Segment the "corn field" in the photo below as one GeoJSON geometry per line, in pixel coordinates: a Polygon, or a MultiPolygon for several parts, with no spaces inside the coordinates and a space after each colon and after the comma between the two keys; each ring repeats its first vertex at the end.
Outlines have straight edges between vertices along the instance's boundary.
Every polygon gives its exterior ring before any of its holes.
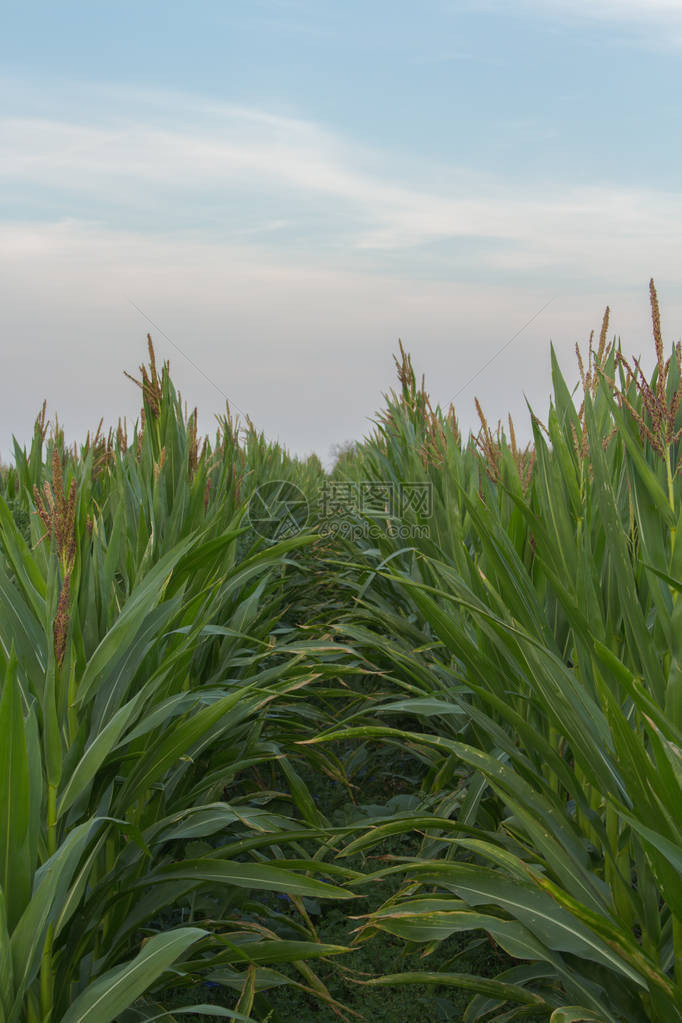
{"type": "Polygon", "coordinates": [[[465,1023],[528,1019],[567,1023],[671,1023],[682,1020],[682,618],[681,346],[664,342],[654,281],[650,285],[655,368],[650,376],[608,336],[608,316],[578,358],[575,389],[552,356],[552,400],[547,414],[530,413],[531,444],[520,447],[512,421],[492,427],[479,405],[479,434],[462,437],[454,409],[435,408],[401,345],[397,380],[368,437],[343,453],[329,474],[315,457],[298,460],[226,411],[213,438],[199,438],[196,410],[188,413],[152,346],[138,378],[143,410],[131,432],[124,422],[70,447],[42,408],[29,449],[15,443],[13,462],[0,475],[0,1023],[97,1023],[206,1018],[288,1023],[275,995],[290,988],[321,1008],[315,1019],[359,1019],[323,978],[330,967],[366,991],[416,985],[466,994],[465,1023]],[[418,956],[419,968],[369,974],[354,969],[354,959],[385,935],[418,956]],[[379,762],[410,778],[402,797],[362,802],[379,762]],[[484,974],[458,970],[455,949],[484,940],[500,965],[484,974]],[[349,920],[343,944],[324,941],[324,914],[333,908],[349,920]],[[331,813],[320,794],[327,783],[341,792],[344,814],[331,813]]]}

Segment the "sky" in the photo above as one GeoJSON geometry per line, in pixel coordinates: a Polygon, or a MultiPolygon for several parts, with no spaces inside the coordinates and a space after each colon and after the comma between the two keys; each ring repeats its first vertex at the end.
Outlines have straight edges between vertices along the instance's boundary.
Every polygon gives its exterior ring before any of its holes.
{"type": "Polygon", "coordinates": [[[13,434],[23,446],[44,398],[71,441],[139,414],[139,393],[124,375],[145,360],[147,331],[190,408],[198,405],[200,428],[212,431],[226,404],[302,457],[314,451],[328,464],[331,446],[365,436],[395,379],[394,357],[400,337],[436,403],[454,402],[463,431],[476,428],[475,395],[493,423],[511,413],[522,436],[530,405],[544,419],[550,396],[550,341],[572,386],[578,379],[574,348],[599,329],[605,305],[626,353],[651,357],[648,279],[656,279],[667,346],[682,336],[682,0],[421,0],[226,0],[27,3],[4,6],[0,56],[0,459],[10,460],[13,434]]]}

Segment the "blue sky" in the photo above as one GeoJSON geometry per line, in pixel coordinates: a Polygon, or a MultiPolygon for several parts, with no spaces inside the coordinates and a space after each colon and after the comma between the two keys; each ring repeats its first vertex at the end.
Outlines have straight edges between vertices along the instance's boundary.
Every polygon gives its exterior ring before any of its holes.
{"type": "Polygon", "coordinates": [[[4,372],[0,380],[0,456],[8,457],[12,432],[25,441],[43,397],[73,438],[124,413],[134,419],[138,398],[121,373],[141,361],[148,328],[206,429],[225,398],[294,450],[327,456],[330,444],[363,434],[392,379],[392,354],[401,336],[439,402],[455,396],[463,428],[474,427],[473,398],[477,393],[494,421],[510,410],[523,422],[526,395],[542,417],[549,392],[549,338],[573,380],[573,351],[611,304],[613,329],[629,352],[649,351],[647,280],[656,278],[668,342],[680,339],[682,242],[681,134],[682,2],[667,0],[370,3],[291,0],[126,3],[28,3],[5,9],[0,43],[0,321],[4,372]],[[548,301],[550,305],[471,384],[469,380],[548,301]]]}

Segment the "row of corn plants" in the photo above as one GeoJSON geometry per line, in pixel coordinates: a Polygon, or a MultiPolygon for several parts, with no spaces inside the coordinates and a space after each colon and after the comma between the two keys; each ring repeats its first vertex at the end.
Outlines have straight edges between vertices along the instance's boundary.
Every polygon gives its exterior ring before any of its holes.
{"type": "Polygon", "coordinates": [[[197,414],[184,412],[165,365],[158,371],[150,340],[150,362],[141,368],[142,415],[129,440],[125,424],[105,435],[99,430],[80,448],[69,449],[57,424],[49,435],[44,408],[28,452],[16,444],[13,467],[3,472],[0,506],[0,1023],[76,1023],[176,1018],[163,1008],[165,988],[197,990],[197,982],[234,992],[231,1009],[189,1000],[194,1012],[243,1020],[256,1018],[260,989],[290,982],[332,1004],[310,961],[344,950],[319,943],[302,898],[347,899],[349,871],[336,867],[331,878],[313,857],[324,825],[290,755],[294,740],[310,734],[307,690],[333,670],[319,643],[300,641],[295,609],[301,602],[299,581],[312,537],[304,533],[266,544],[244,519],[250,494],[268,480],[291,480],[312,494],[322,473],[318,462],[295,462],[248,426],[245,437],[227,413],[213,442],[197,438],[197,414]],[[267,901],[267,892],[286,893],[300,912],[296,938],[279,936],[281,917],[267,901]],[[254,783],[259,766],[275,761],[289,785],[277,793],[254,783]],[[282,963],[294,964],[295,974],[280,972],[282,963]]]}
{"type": "Polygon", "coordinates": [[[362,656],[369,680],[362,702],[349,702],[344,720],[312,741],[387,744],[412,754],[422,767],[422,807],[373,822],[347,843],[340,857],[378,848],[388,836],[412,831],[423,837],[417,857],[368,861],[368,874],[354,888],[398,874],[401,890],[359,926],[356,943],[382,930],[424,949],[425,970],[376,978],[372,983],[455,985],[473,990],[465,1021],[551,1017],[553,1023],[669,1023],[682,1018],[682,570],[680,449],[681,345],[666,354],[653,280],[650,289],[656,362],[651,378],[608,337],[608,309],[598,343],[579,356],[580,386],[571,392],[552,352],[553,397],[546,426],[531,412],[533,443],[520,449],[512,426],[491,430],[482,412],[480,435],[462,441],[453,411],[434,410],[404,351],[398,365],[401,390],[390,395],[372,436],[341,460],[335,476],[350,486],[420,484],[432,495],[426,505],[394,511],[387,496],[382,508],[347,511],[356,524],[351,538],[328,554],[328,571],[340,596],[336,632],[362,656]],[[517,962],[493,979],[427,969],[429,953],[462,932],[485,933],[517,962]]]}

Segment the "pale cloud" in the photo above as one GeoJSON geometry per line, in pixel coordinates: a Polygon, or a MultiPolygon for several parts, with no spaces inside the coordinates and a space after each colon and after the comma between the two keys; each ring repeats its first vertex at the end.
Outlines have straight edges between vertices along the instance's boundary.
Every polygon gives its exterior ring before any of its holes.
{"type": "Polygon", "coordinates": [[[622,19],[662,19],[678,21],[682,19],[682,10],[679,0],[569,0],[541,0],[540,5],[550,8],[570,9],[574,14],[592,17],[608,17],[622,19]]]}
{"type": "MultiPolygon", "coordinates": [[[[524,394],[541,417],[546,414],[549,389],[549,339],[553,339],[572,384],[578,378],[572,348],[598,326],[607,301],[613,309],[611,332],[622,333],[627,352],[651,351],[646,273],[629,290],[607,261],[592,289],[540,283],[535,272],[505,283],[485,278],[470,282],[420,280],[325,267],[244,245],[156,236],[72,222],[0,225],[0,332],[5,340],[0,388],[0,454],[7,459],[11,432],[25,442],[43,397],[58,412],[70,438],[81,437],[103,417],[107,425],[125,413],[132,422],[138,412],[138,392],[123,376],[145,357],[144,335],[151,330],[160,358],[171,358],[173,377],[190,406],[199,405],[201,429],[212,429],[212,414],[224,411],[224,395],[266,432],[303,454],[315,449],[325,458],[332,443],[362,435],[394,379],[392,355],[401,336],[431,387],[434,400],[446,404],[458,391],[457,407],[464,430],[477,427],[472,398],[477,393],[493,421],[511,410],[522,437],[528,420],[524,394]],[[552,297],[554,302],[478,377],[478,370],[552,297]],[[131,299],[156,326],[130,305],[131,299]],[[201,373],[181,355],[184,351],[201,373]]],[[[659,280],[666,341],[677,340],[682,322],[682,291],[659,280]]]]}
{"type": "Polygon", "coordinates": [[[0,120],[0,181],[7,194],[30,183],[34,189],[57,195],[56,209],[71,201],[77,211],[88,198],[90,215],[82,218],[116,226],[119,216],[110,213],[112,203],[123,213],[123,226],[131,226],[140,210],[153,219],[147,230],[168,233],[169,209],[178,211],[178,228],[199,238],[208,228],[199,211],[196,224],[182,222],[183,207],[194,209],[198,199],[215,211],[231,201],[241,203],[240,211],[220,227],[222,241],[231,242],[299,229],[305,237],[307,206],[312,220],[322,224],[329,248],[351,259],[352,253],[374,253],[378,272],[384,255],[446,241],[464,243],[472,238],[486,244],[477,257],[479,270],[545,270],[559,274],[618,274],[623,283],[639,283],[657,268],[682,265],[682,192],[600,187],[515,189],[490,179],[478,188],[469,176],[449,194],[437,194],[395,179],[389,172],[363,169],[364,155],[316,124],[244,108],[194,106],[208,122],[171,128],[129,119],[98,125],[25,117],[0,120]]]}
{"type": "MultiPolygon", "coordinates": [[[[678,0],[518,0],[514,7],[514,13],[521,16],[529,14],[559,20],[566,24],[600,24],[614,29],[611,42],[622,45],[634,45],[648,49],[677,52],[682,46],[682,3],[678,0]]],[[[510,13],[510,8],[506,0],[484,0],[475,6],[477,10],[510,13]]]]}
{"type": "MultiPolygon", "coordinates": [[[[514,7],[514,11],[534,10],[540,13],[569,15],[574,18],[607,19],[622,21],[643,21],[677,23],[682,22],[682,6],[678,0],[518,0],[514,7]]],[[[501,0],[483,0],[476,5],[479,9],[509,10],[509,4],[501,0]]]]}
{"type": "Polygon", "coordinates": [[[603,39],[603,44],[651,50],[658,52],[677,53],[682,47],[682,0],[517,0],[512,7],[507,0],[454,0],[452,10],[468,9],[480,13],[504,14],[522,18],[537,17],[562,26],[583,26],[589,30],[599,26],[608,30],[603,39]]]}

